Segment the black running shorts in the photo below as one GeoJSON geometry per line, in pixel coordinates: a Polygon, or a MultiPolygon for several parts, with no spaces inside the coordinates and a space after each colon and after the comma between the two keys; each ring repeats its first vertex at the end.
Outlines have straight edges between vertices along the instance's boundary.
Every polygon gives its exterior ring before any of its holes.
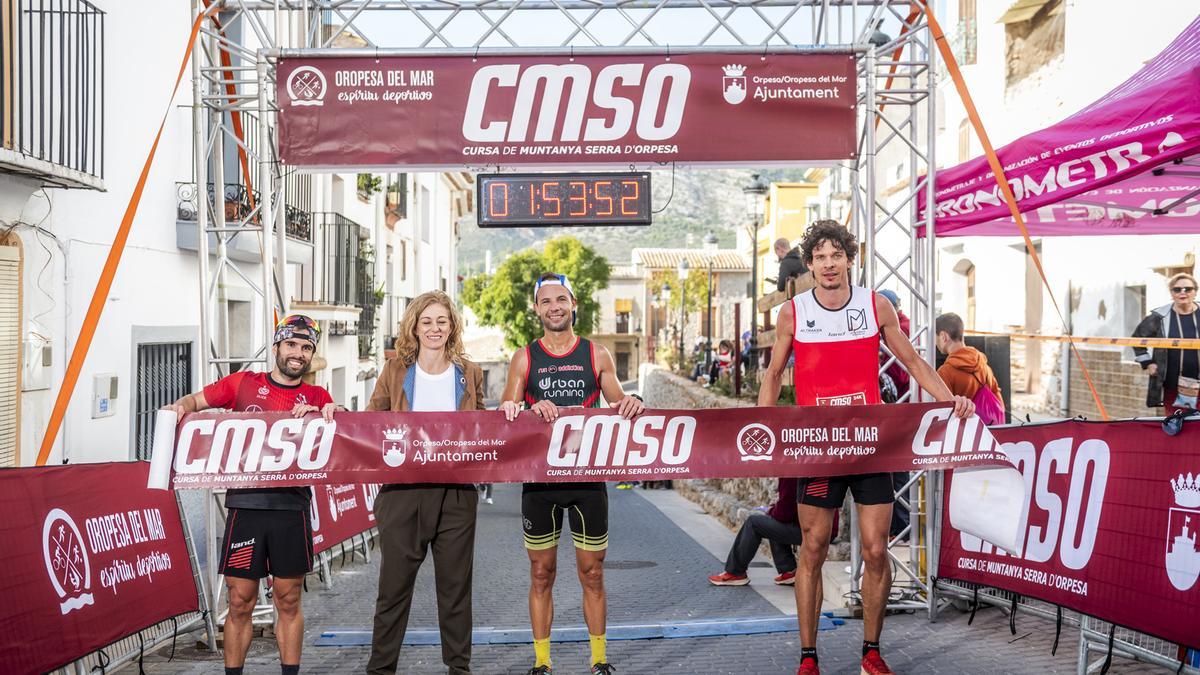
{"type": "Polygon", "coordinates": [[[608,502],[607,493],[602,484],[599,489],[548,489],[540,485],[536,490],[525,489],[522,496],[522,510],[525,547],[530,550],[545,550],[557,547],[564,519],[569,521],[573,540],[576,548],[588,551],[604,551],[608,544],[608,502]]]}
{"type": "Polygon", "coordinates": [[[874,473],[823,478],[800,478],[797,487],[797,503],[824,508],[840,508],[844,501],[847,490],[851,492],[855,503],[862,505],[891,504],[894,500],[894,494],[891,473],[874,473]]]}
{"type": "Polygon", "coordinates": [[[301,577],[312,570],[313,551],[312,532],[309,510],[273,510],[232,508],[228,514],[220,572],[227,576],[258,580],[266,576],[285,577],[301,577]]]}

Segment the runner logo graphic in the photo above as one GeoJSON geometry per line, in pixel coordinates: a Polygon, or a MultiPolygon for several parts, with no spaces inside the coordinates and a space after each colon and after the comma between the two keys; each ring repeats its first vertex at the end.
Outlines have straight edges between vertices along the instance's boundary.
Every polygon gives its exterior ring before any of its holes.
{"type": "Polygon", "coordinates": [[[44,522],[42,536],[45,566],[53,586],[60,599],[60,610],[63,615],[95,602],[90,590],[90,561],[80,531],[70,515],[61,509],[55,508],[48,513],[44,522]]]}
{"type": "Polygon", "coordinates": [[[742,428],[737,435],[736,443],[743,461],[753,461],[770,460],[776,444],[775,435],[770,429],[759,423],[751,423],[742,428]]]}
{"type": "Polygon", "coordinates": [[[323,106],[324,99],[327,89],[327,85],[324,75],[317,68],[310,66],[301,66],[292,72],[287,78],[287,88],[291,101],[290,106],[323,106]]]}
{"type": "Polygon", "coordinates": [[[1182,474],[1176,479],[1171,480],[1176,508],[1169,508],[1167,544],[1165,559],[1167,573],[1172,586],[1181,591],[1191,590],[1200,576],[1200,552],[1197,548],[1197,531],[1200,527],[1200,476],[1194,477],[1190,472],[1186,477],[1182,474]]]}
{"type": "Polygon", "coordinates": [[[384,434],[385,438],[382,444],[382,453],[384,461],[389,467],[398,467],[404,464],[407,454],[407,448],[408,442],[404,439],[409,429],[396,427],[398,428],[384,428],[384,434]]]}
{"type": "Polygon", "coordinates": [[[722,85],[724,98],[727,103],[735,105],[739,104],[745,100],[747,91],[746,80],[744,74],[746,67],[742,65],[730,64],[723,67],[724,76],[722,80],[722,85]]]}

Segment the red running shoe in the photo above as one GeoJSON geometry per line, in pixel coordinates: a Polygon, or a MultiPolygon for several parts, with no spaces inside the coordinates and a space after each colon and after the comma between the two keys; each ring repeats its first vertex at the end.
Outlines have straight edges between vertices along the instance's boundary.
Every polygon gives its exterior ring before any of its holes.
{"type": "Polygon", "coordinates": [[[721,574],[709,576],[708,580],[711,584],[719,586],[742,586],[751,583],[747,575],[734,575],[727,572],[722,572],[721,574]]]}
{"type": "Polygon", "coordinates": [[[798,671],[796,675],[820,675],[820,671],[818,663],[816,660],[810,657],[803,659],[798,671]]]}
{"type": "Polygon", "coordinates": [[[895,675],[893,670],[890,669],[877,650],[871,648],[862,659],[861,666],[860,675],[895,675]]]}
{"type": "Polygon", "coordinates": [[[795,571],[789,571],[781,574],[774,578],[774,583],[778,585],[795,585],[795,571]]]}

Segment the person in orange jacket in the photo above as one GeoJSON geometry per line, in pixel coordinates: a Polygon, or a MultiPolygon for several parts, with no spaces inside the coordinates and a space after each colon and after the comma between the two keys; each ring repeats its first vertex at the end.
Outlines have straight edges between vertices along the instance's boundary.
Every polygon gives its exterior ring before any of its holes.
{"type": "MultiPolygon", "coordinates": [[[[938,351],[947,355],[945,362],[938,370],[938,374],[954,394],[975,400],[981,388],[987,388],[994,396],[994,403],[999,406],[1001,417],[1004,410],[1002,394],[998,383],[985,355],[973,347],[966,345],[964,341],[964,326],[962,318],[953,312],[939,315],[935,322],[935,344],[938,351]]],[[[998,423],[986,419],[987,423],[998,423]]],[[[979,401],[975,403],[979,410],[979,401]]]]}

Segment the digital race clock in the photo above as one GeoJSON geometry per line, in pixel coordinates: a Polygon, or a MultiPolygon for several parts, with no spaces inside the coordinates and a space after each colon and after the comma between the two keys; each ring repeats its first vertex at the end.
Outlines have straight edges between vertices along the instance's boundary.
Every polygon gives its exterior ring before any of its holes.
{"type": "Polygon", "coordinates": [[[548,173],[526,174],[477,174],[478,226],[483,227],[651,225],[650,175],[645,172],[620,173],[548,173]]]}

